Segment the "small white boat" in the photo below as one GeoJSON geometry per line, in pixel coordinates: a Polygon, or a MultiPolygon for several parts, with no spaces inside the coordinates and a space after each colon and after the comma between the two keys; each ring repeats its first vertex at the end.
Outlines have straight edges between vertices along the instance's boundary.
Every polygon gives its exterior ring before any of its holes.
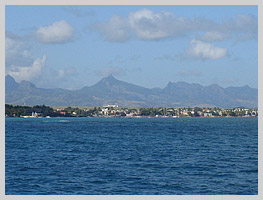
{"type": "Polygon", "coordinates": [[[50,118],[50,116],[46,116],[46,118],[50,118]]]}

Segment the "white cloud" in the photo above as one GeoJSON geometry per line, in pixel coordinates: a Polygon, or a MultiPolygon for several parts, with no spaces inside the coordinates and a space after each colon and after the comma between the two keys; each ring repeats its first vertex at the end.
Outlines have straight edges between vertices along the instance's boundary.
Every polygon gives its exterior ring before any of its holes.
{"type": "Polygon", "coordinates": [[[197,40],[193,40],[190,42],[190,46],[188,50],[187,49],[187,54],[186,56],[191,58],[202,59],[214,60],[222,58],[226,56],[227,54],[227,49],[219,47],[217,47],[209,43],[204,42],[197,40]]]}
{"type": "Polygon", "coordinates": [[[5,39],[5,62],[6,68],[8,68],[12,65],[25,65],[25,66],[30,64],[34,61],[33,60],[32,54],[30,50],[30,45],[28,42],[24,42],[27,40],[12,33],[8,32],[6,32],[5,39]]]}
{"type": "Polygon", "coordinates": [[[116,16],[111,17],[108,22],[99,22],[94,25],[92,29],[99,32],[103,36],[104,36],[107,41],[114,42],[123,42],[135,37],[142,40],[158,40],[164,38],[171,37],[175,37],[175,36],[184,34],[184,31],[187,31],[189,28],[192,29],[189,25],[194,23],[190,19],[191,23],[187,22],[185,24],[186,19],[180,18],[176,19],[172,13],[168,12],[160,12],[156,13],[148,9],[144,9],[136,12],[130,12],[127,18],[116,16]]]}
{"type": "Polygon", "coordinates": [[[21,46],[21,42],[17,42],[13,39],[7,36],[5,39],[5,53],[6,57],[9,57],[13,55],[17,54],[17,53],[19,50],[21,46]]]}
{"type": "Polygon", "coordinates": [[[55,22],[54,23],[48,26],[43,26],[39,28],[36,32],[36,35],[39,40],[44,43],[63,43],[67,42],[72,41],[74,32],[74,28],[67,22],[63,20],[55,22]]]}
{"type": "Polygon", "coordinates": [[[135,12],[131,12],[127,17],[114,16],[105,22],[98,22],[93,26],[93,30],[98,31],[107,41],[116,42],[124,42],[132,38],[136,38],[142,40],[158,40],[168,38],[174,38],[192,34],[205,33],[203,36],[199,36],[198,40],[210,41],[222,41],[230,38],[234,36],[239,40],[252,39],[257,39],[257,20],[255,17],[247,15],[239,15],[232,19],[229,19],[219,23],[203,18],[194,18],[176,17],[173,13],[164,11],[160,12],[154,12],[148,9],[143,9],[135,12]]]}
{"type": "Polygon", "coordinates": [[[130,26],[132,29],[134,33],[139,39],[148,40],[157,40],[163,38],[169,37],[174,34],[175,30],[172,28],[171,30],[171,24],[172,26],[175,22],[174,15],[171,13],[167,12],[163,12],[155,13],[152,11],[147,9],[143,9],[136,12],[130,13],[128,19],[130,26]]]}
{"type": "Polygon", "coordinates": [[[129,26],[126,20],[118,16],[112,16],[108,22],[100,22],[94,25],[92,29],[93,30],[99,31],[107,41],[114,42],[122,42],[126,41],[130,39],[130,35],[129,26]]]}
{"type": "Polygon", "coordinates": [[[78,77],[78,73],[74,67],[68,67],[58,70],[53,67],[46,66],[46,55],[42,56],[36,55],[38,53],[33,51],[31,41],[27,36],[19,36],[10,32],[6,32],[5,39],[5,51],[6,53],[5,72],[15,78],[16,81],[19,82],[25,80],[29,81],[35,84],[39,87],[48,88],[60,87],[65,88],[72,89],[77,87],[74,82],[78,77]]]}
{"type": "Polygon", "coordinates": [[[37,78],[41,73],[42,70],[45,65],[46,60],[46,56],[45,55],[41,58],[38,58],[34,60],[33,64],[30,66],[18,66],[10,65],[12,66],[8,69],[7,74],[11,75],[15,80],[19,82],[23,80],[30,81],[37,78]]]}
{"type": "Polygon", "coordinates": [[[24,46],[23,42],[15,38],[9,37],[7,33],[6,35],[5,40],[5,55],[6,59],[9,59],[19,55],[20,56],[24,54],[20,52],[24,51],[23,50],[24,46]]]}

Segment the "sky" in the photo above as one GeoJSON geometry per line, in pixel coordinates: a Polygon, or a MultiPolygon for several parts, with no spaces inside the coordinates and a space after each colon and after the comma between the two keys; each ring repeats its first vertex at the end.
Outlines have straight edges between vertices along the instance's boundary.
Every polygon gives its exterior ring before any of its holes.
{"type": "Polygon", "coordinates": [[[149,88],[159,87],[164,88],[170,82],[185,81],[189,83],[197,83],[205,86],[213,84],[217,84],[223,87],[248,85],[254,88],[258,88],[258,6],[149,6],[41,6],[15,6],[7,5],[5,9],[5,58],[6,62],[5,73],[10,75],[18,82],[25,80],[33,83],[38,87],[49,88],[79,89],[85,86],[90,86],[107,76],[111,75],[120,80],[149,88]]]}

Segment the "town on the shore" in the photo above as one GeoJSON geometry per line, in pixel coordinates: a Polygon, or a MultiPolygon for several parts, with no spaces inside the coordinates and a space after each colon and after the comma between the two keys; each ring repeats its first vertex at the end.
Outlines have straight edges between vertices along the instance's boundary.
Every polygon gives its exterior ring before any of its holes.
{"type": "Polygon", "coordinates": [[[241,107],[231,108],[207,108],[209,107],[204,108],[196,107],[192,108],[182,107],[143,107],[134,108],[120,107],[117,105],[109,105],[98,107],[69,107],[71,106],[66,107],[38,105],[34,106],[17,105],[13,105],[5,104],[5,117],[21,117],[25,118],[50,117],[176,117],[240,117],[258,117],[258,108],[245,108],[241,107]]]}

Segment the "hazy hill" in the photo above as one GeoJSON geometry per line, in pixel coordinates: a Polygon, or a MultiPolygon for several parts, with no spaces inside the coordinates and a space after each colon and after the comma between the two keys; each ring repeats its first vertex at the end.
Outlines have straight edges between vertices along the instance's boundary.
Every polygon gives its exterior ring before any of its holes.
{"type": "Polygon", "coordinates": [[[48,89],[38,88],[33,84],[27,81],[22,81],[21,83],[17,83],[12,77],[8,75],[5,80],[6,90],[6,103],[13,104],[20,104],[37,105],[35,104],[74,106],[101,106],[111,104],[118,104],[119,106],[134,107],[157,107],[161,106],[192,107],[197,106],[201,107],[206,106],[214,107],[214,106],[223,108],[240,106],[247,107],[257,107],[257,103],[258,93],[257,89],[251,88],[249,86],[239,87],[233,87],[223,88],[215,84],[208,86],[204,86],[197,84],[191,84],[184,82],[179,82],[175,83],[169,82],[166,87],[162,89],[158,88],[150,89],[117,80],[112,76],[105,77],[97,83],[89,87],[89,85],[78,90],[48,89]]]}

